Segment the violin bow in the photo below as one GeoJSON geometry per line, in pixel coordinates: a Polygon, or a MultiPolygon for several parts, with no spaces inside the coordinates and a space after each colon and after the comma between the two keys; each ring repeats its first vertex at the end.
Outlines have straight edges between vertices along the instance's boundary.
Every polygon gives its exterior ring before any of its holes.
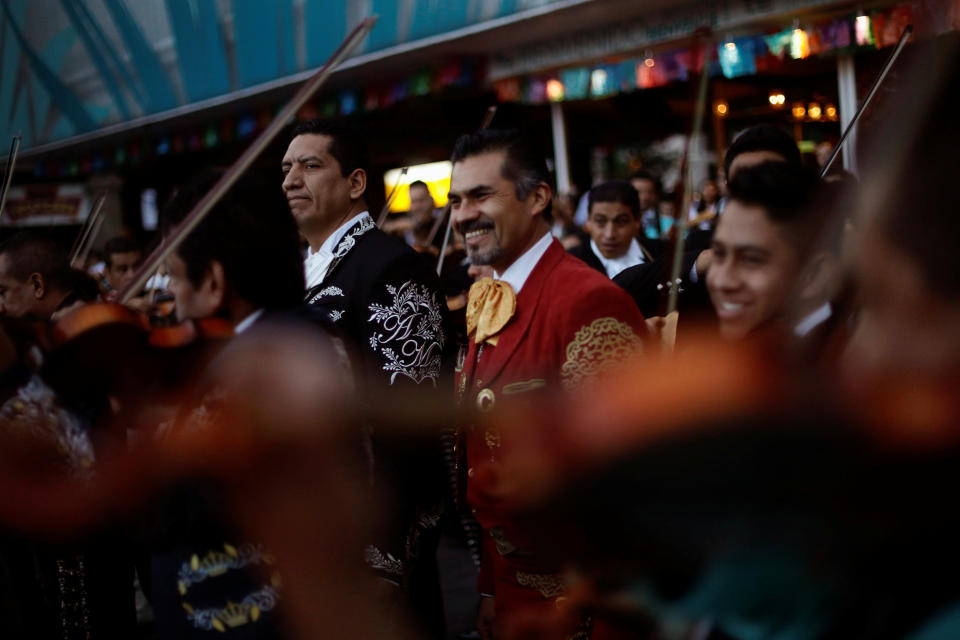
{"type": "Polygon", "coordinates": [[[679,221],[684,219],[692,201],[693,191],[693,173],[691,165],[691,146],[702,130],[707,98],[709,53],[712,40],[709,36],[704,37],[703,42],[698,42],[703,33],[701,29],[694,33],[694,45],[691,50],[702,59],[693,121],[690,135],[686,141],[681,162],[681,194],[674,212],[674,231],[675,235],[670,276],[667,286],[669,291],[665,317],[666,324],[662,333],[662,345],[665,352],[672,352],[676,338],[676,328],[678,320],[677,308],[687,227],[679,221]]]}
{"type": "Polygon", "coordinates": [[[384,205],[379,215],[377,222],[377,227],[382,227],[386,219],[390,209],[391,204],[395,197],[398,189],[405,175],[407,174],[409,167],[403,167],[393,188],[388,196],[384,205]]]}
{"type": "Polygon", "coordinates": [[[71,260],[71,267],[78,268],[86,263],[88,257],[95,243],[105,218],[103,209],[106,199],[106,194],[102,194],[95,206],[95,210],[91,213],[96,217],[91,224],[90,231],[86,240],[75,257],[76,265],[71,260]]]}
{"type": "Polygon", "coordinates": [[[102,222],[103,208],[106,198],[106,192],[101,192],[97,197],[84,223],[83,227],[74,242],[69,255],[69,261],[71,268],[75,268],[84,263],[89,252],[88,244],[94,242],[102,222]],[[79,260],[82,253],[84,255],[83,260],[79,260]]]}
{"type": "Polygon", "coordinates": [[[444,218],[448,211],[445,205],[443,212],[437,219],[432,226],[431,230],[428,237],[426,241],[427,245],[432,245],[433,241],[437,234],[441,225],[443,224],[444,218]]]}
{"type": "Polygon", "coordinates": [[[2,191],[0,191],[0,217],[5,210],[5,206],[9,189],[11,185],[16,161],[21,142],[21,136],[19,133],[12,137],[11,148],[9,153],[7,167],[3,177],[2,191]]]}
{"type": "Polygon", "coordinates": [[[913,30],[912,24],[907,24],[904,29],[895,48],[889,56],[862,103],[847,126],[831,155],[820,171],[820,178],[824,177],[841,151],[845,142],[886,77],[904,48],[913,30]]]}
{"type": "MultiPolygon", "coordinates": [[[[438,259],[436,271],[438,276],[441,274],[452,226],[452,213],[449,201],[444,209],[447,220],[446,231],[438,259]]],[[[497,105],[490,105],[487,109],[478,131],[482,131],[486,129],[491,125],[497,110],[497,105]]]]}
{"type": "Polygon", "coordinates": [[[188,235],[204,218],[248,169],[256,159],[279,134],[295,116],[298,110],[321,88],[333,71],[353,50],[362,40],[376,23],[377,17],[373,16],[364,19],[343,41],[319,70],[304,83],[294,96],[281,110],[274,119],[184,218],[145,260],[130,282],[119,294],[119,302],[126,303],[140,291],[156,268],[162,262],[181,245],[188,235]]]}

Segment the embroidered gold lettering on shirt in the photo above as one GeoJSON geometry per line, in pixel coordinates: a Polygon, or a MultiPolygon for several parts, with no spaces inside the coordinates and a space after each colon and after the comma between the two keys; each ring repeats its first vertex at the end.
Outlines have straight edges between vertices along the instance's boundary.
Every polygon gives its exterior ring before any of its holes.
{"type": "Polygon", "coordinates": [[[566,359],[561,369],[561,383],[566,392],[575,389],[586,381],[599,375],[642,350],[642,342],[629,325],[610,316],[596,319],[578,330],[566,350],[566,359]]]}
{"type": "Polygon", "coordinates": [[[531,391],[546,386],[546,381],[543,379],[539,379],[535,378],[530,380],[511,383],[503,386],[502,391],[505,395],[509,395],[531,391]]]}
{"type": "Polygon", "coordinates": [[[537,574],[518,571],[516,575],[518,583],[522,586],[537,590],[544,598],[549,599],[557,597],[561,595],[565,592],[566,588],[564,581],[556,574],[537,574]]]}

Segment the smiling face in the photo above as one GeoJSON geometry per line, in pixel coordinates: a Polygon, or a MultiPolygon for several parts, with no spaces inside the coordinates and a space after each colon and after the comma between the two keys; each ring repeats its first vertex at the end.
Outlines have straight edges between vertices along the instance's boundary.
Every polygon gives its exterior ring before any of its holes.
{"type": "Polygon", "coordinates": [[[638,219],[627,205],[619,202],[594,202],[591,207],[587,227],[591,237],[605,258],[610,259],[618,258],[627,253],[633,239],[639,231],[640,225],[638,219]]]}
{"type": "Polygon", "coordinates": [[[502,273],[546,232],[548,226],[541,215],[551,198],[550,187],[542,183],[532,189],[525,200],[518,199],[516,183],[502,176],[507,152],[497,150],[467,157],[453,165],[449,196],[455,230],[464,235],[467,255],[473,265],[491,265],[498,273],[502,273]]]}
{"type": "Polygon", "coordinates": [[[283,159],[281,167],[284,177],[282,187],[291,210],[301,231],[313,245],[315,236],[334,231],[343,220],[348,219],[365,191],[366,177],[363,169],[356,169],[346,176],[342,175],[340,163],[329,152],[331,137],[321,134],[303,134],[295,137],[291,142],[283,159]]]}
{"type": "Polygon", "coordinates": [[[741,339],[770,322],[784,316],[801,267],[799,251],[786,239],[783,227],[771,222],[763,207],[748,205],[733,199],[729,202],[720,219],[713,241],[713,260],[707,275],[707,286],[718,318],[721,335],[727,339],[741,339]]]}

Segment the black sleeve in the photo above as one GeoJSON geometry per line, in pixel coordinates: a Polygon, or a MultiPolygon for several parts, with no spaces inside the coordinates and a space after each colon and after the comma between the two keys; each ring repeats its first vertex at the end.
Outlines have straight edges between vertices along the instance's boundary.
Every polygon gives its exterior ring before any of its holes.
{"type": "MultiPolygon", "coordinates": [[[[445,300],[436,277],[412,252],[391,262],[374,281],[366,298],[361,339],[367,355],[368,388],[378,401],[387,403],[401,394],[419,394],[423,401],[440,404],[452,401],[452,353],[454,348],[447,318],[445,300]]],[[[427,430],[418,437],[401,436],[387,425],[371,423],[368,443],[373,483],[377,493],[385,500],[380,529],[366,551],[368,564],[384,578],[408,584],[417,572],[417,563],[433,551],[420,548],[432,539],[431,531],[436,528],[443,502],[445,477],[443,472],[440,433],[427,430]]]]}

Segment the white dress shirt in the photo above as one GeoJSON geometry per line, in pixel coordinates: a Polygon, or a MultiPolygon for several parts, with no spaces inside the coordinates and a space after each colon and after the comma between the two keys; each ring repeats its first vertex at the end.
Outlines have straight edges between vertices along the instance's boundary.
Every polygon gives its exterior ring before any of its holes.
{"type": "Polygon", "coordinates": [[[317,251],[308,248],[307,256],[304,262],[306,289],[316,286],[323,281],[334,258],[334,251],[340,241],[349,229],[366,217],[370,218],[369,211],[364,211],[346,222],[338,228],[328,237],[317,251]]]}
{"type": "Polygon", "coordinates": [[[603,266],[609,278],[613,279],[621,272],[628,268],[642,263],[646,261],[645,256],[636,238],[633,238],[626,252],[619,257],[610,259],[603,256],[599,248],[592,238],[590,244],[593,252],[597,257],[603,266]]]}
{"type": "Polygon", "coordinates": [[[548,232],[535,244],[516,260],[501,274],[494,273],[494,278],[508,283],[517,295],[532,271],[543,256],[553,241],[553,235],[548,232]]]}

